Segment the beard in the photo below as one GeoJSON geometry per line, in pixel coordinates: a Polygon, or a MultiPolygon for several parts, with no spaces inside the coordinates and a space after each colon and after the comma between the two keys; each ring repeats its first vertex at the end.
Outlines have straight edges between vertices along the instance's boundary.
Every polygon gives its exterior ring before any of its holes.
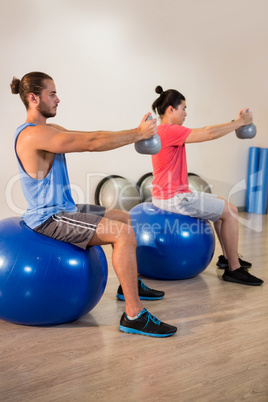
{"type": "Polygon", "coordinates": [[[47,118],[54,117],[56,114],[56,109],[52,109],[46,105],[43,101],[40,101],[38,108],[38,110],[43,117],[47,118]]]}

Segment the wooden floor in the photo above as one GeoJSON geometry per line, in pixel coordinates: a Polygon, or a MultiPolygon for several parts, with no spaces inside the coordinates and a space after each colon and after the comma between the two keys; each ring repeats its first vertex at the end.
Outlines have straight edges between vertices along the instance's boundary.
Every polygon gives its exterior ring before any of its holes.
{"type": "Polygon", "coordinates": [[[246,258],[254,263],[252,273],[266,281],[262,287],[254,287],[232,284],[221,280],[222,271],[216,268],[217,257],[220,251],[217,245],[214,257],[209,267],[199,277],[182,281],[144,281],[150,286],[165,290],[167,296],[161,301],[145,303],[147,309],[161,319],[178,326],[178,333],[171,338],[159,339],[121,333],[118,328],[119,320],[124,309],[124,303],[115,299],[118,282],[110,263],[111,247],[105,247],[110,267],[108,284],[102,299],[92,312],[76,322],[52,327],[26,327],[0,321],[0,401],[7,401],[157,401],[234,402],[243,401],[268,402],[268,216],[247,215],[239,214],[246,224],[240,224],[240,251],[246,258]],[[259,231],[249,229],[253,224],[259,231]]]}

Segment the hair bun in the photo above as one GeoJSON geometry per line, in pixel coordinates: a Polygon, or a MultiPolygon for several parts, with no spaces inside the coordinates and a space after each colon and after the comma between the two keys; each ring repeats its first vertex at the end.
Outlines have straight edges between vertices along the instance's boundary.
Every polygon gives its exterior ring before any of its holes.
{"type": "Polygon", "coordinates": [[[155,91],[156,93],[161,95],[163,92],[163,88],[161,86],[157,86],[155,89],[155,91]]]}
{"type": "Polygon", "coordinates": [[[12,94],[19,94],[20,80],[15,77],[14,76],[10,85],[12,94]]]}

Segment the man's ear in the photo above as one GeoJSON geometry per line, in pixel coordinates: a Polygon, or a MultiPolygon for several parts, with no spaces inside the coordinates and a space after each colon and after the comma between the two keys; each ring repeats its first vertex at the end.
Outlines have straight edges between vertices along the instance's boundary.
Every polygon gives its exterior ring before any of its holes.
{"type": "Polygon", "coordinates": [[[174,114],[173,113],[174,108],[170,105],[170,107],[169,105],[167,109],[170,114],[174,114]]]}
{"type": "Polygon", "coordinates": [[[30,102],[34,104],[38,104],[39,102],[39,97],[34,94],[35,93],[30,93],[28,96],[30,102]]]}

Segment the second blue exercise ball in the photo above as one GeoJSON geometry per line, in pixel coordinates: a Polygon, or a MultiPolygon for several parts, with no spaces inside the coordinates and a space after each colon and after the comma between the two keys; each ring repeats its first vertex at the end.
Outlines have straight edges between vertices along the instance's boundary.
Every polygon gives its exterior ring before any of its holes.
{"type": "Polygon", "coordinates": [[[213,229],[210,223],[207,221],[173,213],[162,210],[149,203],[143,203],[134,207],[130,212],[131,218],[137,241],[137,257],[138,271],[140,274],[150,278],[171,280],[191,278],[201,273],[209,264],[213,256],[215,247],[215,238],[213,229]]]}

